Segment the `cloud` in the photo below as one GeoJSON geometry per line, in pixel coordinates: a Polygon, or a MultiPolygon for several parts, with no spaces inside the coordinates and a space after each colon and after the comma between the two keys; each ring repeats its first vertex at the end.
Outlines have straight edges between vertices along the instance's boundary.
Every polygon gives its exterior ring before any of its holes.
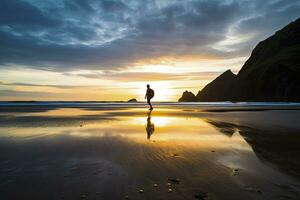
{"type": "MultiPolygon", "coordinates": [[[[8,86],[17,87],[19,86],[29,88],[42,88],[44,91],[46,87],[47,88],[64,89],[97,89],[106,90],[117,89],[120,87],[108,87],[106,86],[104,87],[100,85],[63,85],[45,84],[34,84],[26,83],[12,82],[8,82],[0,81],[0,86],[8,86]]],[[[134,87],[126,87],[126,89],[137,89],[134,87]]],[[[84,78],[84,75],[80,75],[78,76],[83,76],[84,78]]],[[[88,77],[88,76],[89,75],[85,76],[88,77]]],[[[2,95],[4,94],[2,93],[1,93],[2,95]]],[[[95,76],[94,78],[96,78],[95,76]]],[[[3,91],[2,89],[1,91],[3,91]]],[[[15,92],[17,92],[16,90],[15,92]]]]}
{"type": "Polygon", "coordinates": [[[252,16],[248,18],[241,20],[237,29],[239,32],[245,34],[250,32],[254,32],[265,37],[270,36],[270,32],[274,33],[276,31],[280,28],[286,25],[294,19],[300,18],[300,1],[294,1],[286,0],[284,1],[280,0],[278,1],[274,1],[270,3],[262,5],[256,5],[255,9],[259,9],[261,14],[252,16]]]}
{"type": "Polygon", "coordinates": [[[60,22],[59,20],[56,20],[47,16],[40,10],[33,5],[30,4],[22,1],[14,0],[1,0],[0,25],[6,25],[11,27],[15,27],[19,26],[20,28],[24,27],[25,29],[28,28],[41,28],[45,27],[49,28],[58,26],[60,22]]]}
{"type": "Polygon", "coordinates": [[[148,81],[167,81],[174,80],[172,81],[179,80],[210,80],[214,77],[215,77],[220,73],[218,72],[197,72],[176,74],[174,73],[170,73],[148,72],[116,72],[112,71],[114,72],[108,72],[100,73],[94,72],[88,73],[78,74],[75,76],[80,76],[88,78],[113,80],[125,82],[132,82],[133,80],[138,82],[141,81],[143,82],[148,81]]]}
{"type": "Polygon", "coordinates": [[[78,69],[114,70],[123,67],[132,65],[139,60],[152,59],[162,56],[207,55],[223,58],[231,58],[248,55],[255,44],[278,29],[300,16],[300,0],[287,1],[279,0],[265,1],[255,0],[251,1],[245,0],[216,0],[158,1],[120,0],[110,1],[88,0],[84,1],[78,0],[67,0],[43,1],[25,0],[21,1],[13,0],[5,0],[1,2],[0,13],[0,66],[5,67],[11,67],[17,65],[40,69],[58,71],[70,71],[78,69]],[[227,39],[228,34],[239,35],[254,35],[248,40],[234,45],[233,51],[227,51],[222,48],[212,48],[217,44],[227,39]]]}
{"type": "Polygon", "coordinates": [[[22,91],[10,89],[11,90],[0,90],[0,92],[3,98],[4,97],[11,97],[16,98],[20,97],[25,98],[38,98],[45,97],[45,98],[49,96],[49,93],[47,92],[38,92],[34,91],[36,92],[26,91],[22,91]]]}
{"type": "Polygon", "coordinates": [[[80,87],[84,88],[85,87],[92,87],[90,86],[84,86],[68,85],[49,85],[35,84],[25,83],[21,83],[15,82],[17,83],[11,82],[6,82],[0,81],[0,86],[17,86],[34,87],[49,87],[63,89],[71,89],[80,87]]]}

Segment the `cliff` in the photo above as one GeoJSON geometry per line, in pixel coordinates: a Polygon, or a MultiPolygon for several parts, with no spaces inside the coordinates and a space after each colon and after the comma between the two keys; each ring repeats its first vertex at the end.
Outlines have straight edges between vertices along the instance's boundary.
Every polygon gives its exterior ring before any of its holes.
{"type": "MultiPolygon", "coordinates": [[[[233,74],[229,69],[207,85],[196,95],[196,101],[287,101],[300,101],[300,18],[299,18],[257,45],[252,52],[250,57],[245,63],[237,75],[233,74]]],[[[184,95],[182,96],[180,101],[185,101],[184,95]]]]}

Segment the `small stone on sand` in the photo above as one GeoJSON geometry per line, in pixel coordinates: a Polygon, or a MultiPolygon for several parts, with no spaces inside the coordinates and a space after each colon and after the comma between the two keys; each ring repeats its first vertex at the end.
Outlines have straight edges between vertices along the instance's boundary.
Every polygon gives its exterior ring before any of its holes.
{"type": "Polygon", "coordinates": [[[249,192],[257,192],[258,194],[262,194],[262,191],[258,189],[250,187],[246,187],[245,190],[249,192]]]}
{"type": "Polygon", "coordinates": [[[157,187],[158,187],[158,184],[155,184],[152,186],[157,187]]]}
{"type": "Polygon", "coordinates": [[[257,193],[262,194],[262,191],[261,190],[257,190],[257,193]]]}
{"type": "Polygon", "coordinates": [[[194,198],[201,200],[203,200],[207,199],[207,193],[203,192],[199,192],[199,193],[194,195],[194,198]]]}
{"type": "Polygon", "coordinates": [[[239,169],[235,168],[237,169],[233,169],[232,176],[236,176],[238,173],[239,169]]]}
{"type": "Polygon", "coordinates": [[[167,183],[168,187],[169,186],[173,185],[171,183],[167,183]]]}
{"type": "Polygon", "coordinates": [[[139,193],[144,193],[144,191],[145,190],[141,189],[140,188],[139,193]]]}
{"type": "Polygon", "coordinates": [[[168,182],[169,181],[175,184],[179,184],[180,183],[180,179],[176,178],[168,178],[168,182]]]}
{"type": "Polygon", "coordinates": [[[169,193],[173,191],[170,187],[168,190],[169,193]]]}

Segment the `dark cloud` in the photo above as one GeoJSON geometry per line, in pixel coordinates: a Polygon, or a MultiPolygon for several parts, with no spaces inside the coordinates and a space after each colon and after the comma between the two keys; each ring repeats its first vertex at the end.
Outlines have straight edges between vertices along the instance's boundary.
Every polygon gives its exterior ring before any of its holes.
{"type": "Polygon", "coordinates": [[[41,2],[30,0],[19,1],[15,0],[2,0],[0,8],[0,64],[4,67],[15,65],[23,65],[28,67],[48,70],[65,71],[77,69],[113,69],[130,65],[139,60],[150,59],[161,56],[207,55],[222,57],[237,57],[243,55],[249,55],[250,51],[257,42],[272,34],[277,30],[300,16],[300,0],[274,0],[270,1],[252,0],[224,0],[152,1],[129,0],[125,1],[75,0],[45,1],[41,2]],[[236,34],[254,34],[253,39],[234,45],[234,51],[227,52],[213,47],[219,42],[224,40],[230,31],[236,34]]]}
{"type": "Polygon", "coordinates": [[[244,33],[251,33],[255,32],[266,37],[270,35],[270,32],[274,33],[276,31],[280,28],[286,25],[293,20],[300,17],[300,1],[292,1],[286,0],[288,1],[276,1],[272,3],[261,6],[259,9],[262,14],[254,16],[241,20],[241,21],[238,27],[239,32],[244,33]]]}
{"type": "Polygon", "coordinates": [[[59,21],[54,19],[44,13],[33,5],[30,4],[23,1],[17,0],[1,0],[0,15],[0,25],[15,26],[19,26],[29,28],[33,28],[33,26],[37,26],[41,28],[46,27],[48,28],[55,27],[61,22],[59,21]]]}
{"type": "Polygon", "coordinates": [[[65,0],[64,3],[65,8],[66,8],[70,10],[82,12],[91,12],[93,13],[95,11],[91,5],[90,4],[91,1],[87,0],[84,1],[80,0],[76,0],[68,1],[70,0],[65,0]]]}
{"type": "Polygon", "coordinates": [[[120,1],[114,1],[104,0],[100,2],[101,5],[103,10],[107,12],[118,12],[126,10],[130,9],[129,8],[127,5],[120,1]]]}

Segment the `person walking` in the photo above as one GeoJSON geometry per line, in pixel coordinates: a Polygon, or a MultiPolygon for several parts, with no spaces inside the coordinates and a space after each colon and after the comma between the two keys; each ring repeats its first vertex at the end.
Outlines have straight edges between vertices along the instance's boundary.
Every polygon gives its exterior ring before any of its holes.
{"type": "Polygon", "coordinates": [[[151,85],[147,84],[147,88],[145,98],[146,100],[147,98],[147,102],[150,107],[149,110],[153,110],[152,103],[151,105],[151,100],[154,96],[154,90],[150,88],[150,86],[151,85]]]}

